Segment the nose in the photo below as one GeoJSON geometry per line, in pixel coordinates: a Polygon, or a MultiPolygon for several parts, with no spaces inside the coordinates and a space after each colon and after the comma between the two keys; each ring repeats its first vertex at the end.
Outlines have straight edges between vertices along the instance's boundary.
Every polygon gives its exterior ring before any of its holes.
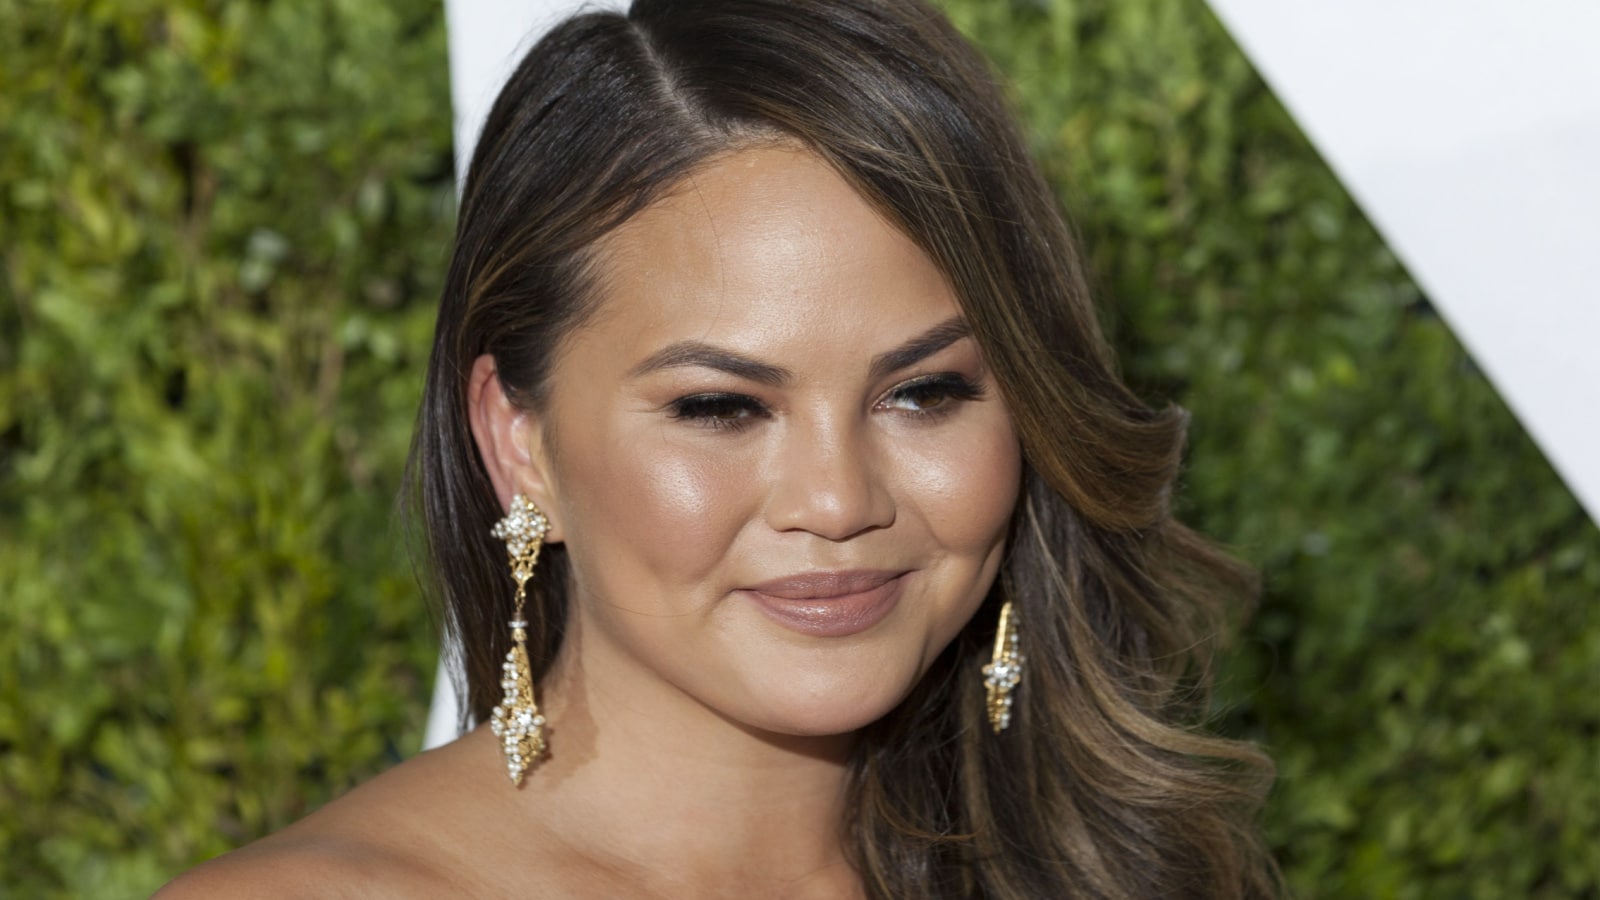
{"type": "Polygon", "coordinates": [[[777,465],[776,482],[769,501],[767,515],[770,526],[779,531],[806,531],[831,541],[842,541],[862,532],[888,526],[894,521],[895,504],[876,452],[859,428],[844,427],[830,428],[797,425],[789,430],[777,465]]]}

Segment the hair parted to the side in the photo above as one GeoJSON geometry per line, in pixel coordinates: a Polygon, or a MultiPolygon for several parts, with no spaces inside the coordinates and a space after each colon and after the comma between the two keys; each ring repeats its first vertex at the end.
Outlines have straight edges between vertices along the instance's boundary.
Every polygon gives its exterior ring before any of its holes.
{"type": "MultiPolygon", "coordinates": [[[[1252,596],[1251,575],[1173,519],[1169,506],[1187,425],[1181,409],[1149,410],[1121,383],[1093,312],[1076,246],[983,61],[938,12],[918,0],[637,0],[626,14],[596,11],[566,20],[531,49],[494,103],[470,166],[409,469],[447,635],[463,649],[468,713],[482,721],[496,700],[511,604],[503,552],[487,534],[502,513],[472,439],[466,408],[467,375],[476,356],[489,352],[513,401],[538,410],[558,344],[598,303],[590,252],[596,241],[714,157],[763,141],[793,142],[818,154],[916,242],[947,275],[1012,414],[1025,453],[1025,479],[1001,575],[984,606],[902,705],[864,732],[853,764],[849,848],[871,896],[883,898],[1256,897],[1277,894],[1276,872],[1255,835],[1254,817],[1272,776],[1270,762],[1250,746],[1200,734],[1213,647],[1230,602],[1252,596]],[[998,608],[1007,597],[1016,603],[1028,667],[1010,729],[997,737],[986,724],[980,668],[990,651],[998,608]]],[[[537,678],[557,656],[568,604],[566,551],[552,545],[530,587],[528,649],[537,678]]]]}

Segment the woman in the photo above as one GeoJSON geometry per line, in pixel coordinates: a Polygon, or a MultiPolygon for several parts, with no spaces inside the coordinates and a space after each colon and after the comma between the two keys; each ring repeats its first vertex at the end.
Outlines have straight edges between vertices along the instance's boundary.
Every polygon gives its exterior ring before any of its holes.
{"type": "Polygon", "coordinates": [[[404,763],[292,827],[175,881],[168,895],[828,897],[1245,897],[1274,893],[1273,871],[1250,824],[1270,774],[1255,750],[1194,732],[1223,599],[1248,592],[1249,579],[1169,515],[1185,422],[1180,410],[1149,411],[1120,382],[1098,330],[1075,247],[982,62],[939,15],[916,0],[638,0],[627,14],[582,14],[557,28],[529,52],[493,108],[470,167],[412,461],[448,632],[464,651],[467,711],[481,725],[453,744],[404,763]]]}

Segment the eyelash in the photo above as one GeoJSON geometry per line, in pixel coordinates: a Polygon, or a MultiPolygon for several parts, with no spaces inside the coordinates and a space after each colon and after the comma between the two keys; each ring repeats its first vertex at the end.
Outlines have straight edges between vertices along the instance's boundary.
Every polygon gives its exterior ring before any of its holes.
{"type": "MultiPolygon", "coordinates": [[[[688,421],[698,426],[716,430],[743,430],[753,419],[769,417],[770,412],[764,404],[749,395],[733,393],[705,393],[683,397],[670,404],[672,418],[688,421]]],[[[984,395],[983,387],[961,375],[947,372],[918,378],[898,386],[886,397],[884,402],[911,400],[920,406],[932,400],[941,401],[928,408],[902,410],[906,414],[925,421],[938,419],[954,411],[955,404],[947,401],[967,401],[979,399],[984,395]]]]}

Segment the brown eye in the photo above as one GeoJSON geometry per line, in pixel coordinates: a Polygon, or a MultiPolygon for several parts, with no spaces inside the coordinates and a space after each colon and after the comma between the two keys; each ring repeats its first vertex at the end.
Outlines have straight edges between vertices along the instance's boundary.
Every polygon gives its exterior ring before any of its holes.
{"type": "Polygon", "coordinates": [[[982,396],[982,388],[964,377],[954,373],[943,373],[911,381],[898,387],[887,396],[881,405],[915,414],[927,414],[942,413],[954,408],[958,401],[976,399],[982,396]]]}
{"type": "Polygon", "coordinates": [[[902,395],[903,400],[914,402],[915,408],[924,411],[939,408],[951,399],[947,393],[929,391],[924,389],[915,391],[902,395]]]}

